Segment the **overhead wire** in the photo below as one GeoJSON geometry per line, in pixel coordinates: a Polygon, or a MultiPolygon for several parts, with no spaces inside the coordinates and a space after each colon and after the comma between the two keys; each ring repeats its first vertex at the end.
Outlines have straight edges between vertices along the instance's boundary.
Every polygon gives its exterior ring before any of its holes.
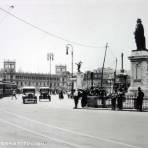
{"type": "Polygon", "coordinates": [[[62,40],[66,42],[71,43],[76,45],[85,47],[90,48],[104,48],[104,46],[99,46],[89,45],[85,44],[70,40],[66,39],[63,37],[57,35],[53,33],[49,32],[46,30],[31,23],[23,19],[8,11],[0,7],[0,10],[4,12],[18,20],[24,23],[25,24],[26,24],[34,28],[35,29],[39,30],[39,31],[48,35],[52,37],[57,38],[57,39],[62,40]]]}

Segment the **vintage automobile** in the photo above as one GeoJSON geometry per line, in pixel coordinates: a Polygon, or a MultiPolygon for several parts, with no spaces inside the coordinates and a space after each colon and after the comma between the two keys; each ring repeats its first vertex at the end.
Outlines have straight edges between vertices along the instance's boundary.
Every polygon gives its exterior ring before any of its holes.
{"type": "Polygon", "coordinates": [[[40,94],[39,97],[39,101],[41,101],[43,99],[49,99],[47,100],[51,101],[51,97],[49,93],[49,89],[50,91],[49,87],[40,87],[39,90],[40,94]]]}
{"type": "Polygon", "coordinates": [[[35,94],[35,89],[36,91],[35,87],[30,87],[32,86],[28,87],[23,87],[22,90],[23,96],[22,94],[23,103],[26,104],[33,103],[37,104],[37,96],[35,94]]]}

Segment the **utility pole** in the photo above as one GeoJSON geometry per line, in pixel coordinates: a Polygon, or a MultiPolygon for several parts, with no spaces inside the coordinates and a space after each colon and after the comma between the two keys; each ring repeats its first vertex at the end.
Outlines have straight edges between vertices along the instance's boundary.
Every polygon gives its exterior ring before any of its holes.
{"type": "Polygon", "coordinates": [[[55,60],[54,59],[54,54],[52,53],[47,53],[47,60],[50,61],[50,69],[49,82],[50,93],[51,95],[51,61],[55,60]]]}
{"type": "Polygon", "coordinates": [[[108,46],[109,48],[108,43],[106,43],[105,50],[104,58],[103,63],[102,69],[101,80],[101,89],[103,85],[103,77],[104,67],[106,55],[107,50],[108,46]]]}
{"type": "Polygon", "coordinates": [[[71,90],[72,98],[73,98],[74,82],[73,81],[73,60],[74,52],[72,44],[67,44],[66,47],[66,54],[68,55],[70,48],[71,50],[71,69],[72,73],[71,71],[72,84],[71,90]]]}
{"type": "Polygon", "coordinates": [[[121,57],[121,73],[124,73],[123,62],[123,56],[124,54],[122,52],[121,57]]]}
{"type": "Polygon", "coordinates": [[[114,86],[115,88],[116,79],[116,75],[117,63],[117,59],[116,57],[116,62],[115,66],[114,77],[113,89],[115,89],[114,86]]]}

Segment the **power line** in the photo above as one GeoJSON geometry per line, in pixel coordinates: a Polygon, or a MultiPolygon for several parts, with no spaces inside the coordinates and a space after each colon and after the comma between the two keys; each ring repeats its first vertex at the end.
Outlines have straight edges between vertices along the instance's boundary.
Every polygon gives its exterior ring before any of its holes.
{"type": "Polygon", "coordinates": [[[71,43],[76,45],[85,47],[90,48],[104,48],[104,46],[98,46],[88,45],[77,42],[63,38],[63,37],[57,35],[47,31],[31,23],[15,15],[4,9],[0,7],[0,10],[4,12],[18,20],[24,23],[25,24],[26,24],[38,30],[43,33],[44,33],[52,37],[56,38],[60,40],[62,40],[66,42],[71,43]]]}

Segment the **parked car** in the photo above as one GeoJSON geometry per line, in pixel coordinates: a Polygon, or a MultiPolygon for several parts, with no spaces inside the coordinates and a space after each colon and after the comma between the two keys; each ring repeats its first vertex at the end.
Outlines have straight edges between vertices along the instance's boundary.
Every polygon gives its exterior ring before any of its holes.
{"type": "Polygon", "coordinates": [[[41,101],[43,99],[49,99],[47,100],[51,101],[51,97],[49,93],[49,89],[50,91],[49,87],[40,87],[39,90],[40,94],[39,97],[39,101],[41,101]]]}
{"type": "Polygon", "coordinates": [[[35,94],[36,90],[35,87],[23,87],[22,90],[23,96],[22,94],[23,103],[25,104],[28,103],[26,104],[33,103],[37,104],[37,96],[35,94]]]}

